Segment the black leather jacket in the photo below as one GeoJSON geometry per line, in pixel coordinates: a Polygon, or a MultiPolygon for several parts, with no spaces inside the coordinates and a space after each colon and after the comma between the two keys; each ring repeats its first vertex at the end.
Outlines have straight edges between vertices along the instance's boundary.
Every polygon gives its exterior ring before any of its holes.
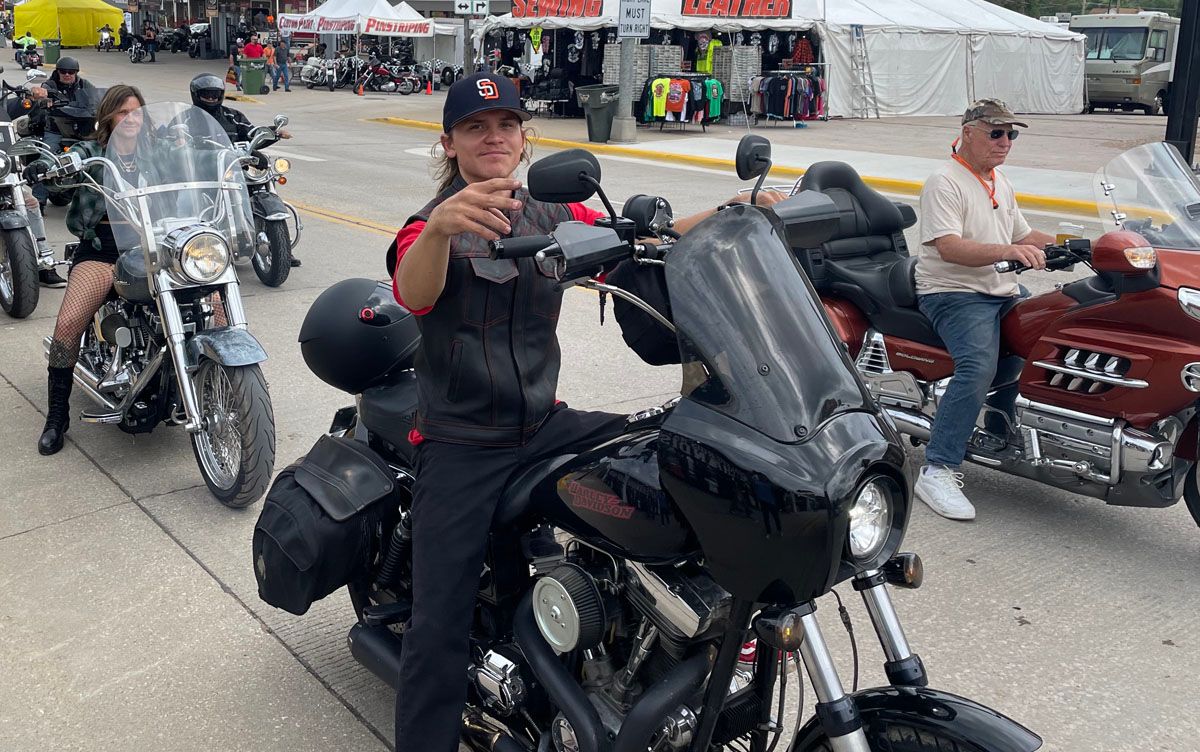
{"type": "MultiPolygon", "coordinates": [[[[461,234],[452,239],[445,288],[431,311],[418,318],[423,341],[416,362],[419,404],[415,424],[420,433],[428,439],[479,445],[512,446],[528,442],[554,408],[561,353],[556,332],[562,297],[556,282],[539,273],[533,259],[490,260],[486,241],[474,234],[461,234]]],[[[558,223],[573,219],[568,206],[534,201],[523,188],[515,196],[525,204],[519,214],[509,213],[514,237],[550,233],[558,223]]],[[[435,207],[466,185],[462,178],[408,220],[425,220],[435,207]]]]}

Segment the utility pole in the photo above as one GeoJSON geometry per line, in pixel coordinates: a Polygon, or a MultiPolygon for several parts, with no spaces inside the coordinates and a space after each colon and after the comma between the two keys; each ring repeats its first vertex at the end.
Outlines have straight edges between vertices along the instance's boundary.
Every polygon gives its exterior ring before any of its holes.
{"type": "Polygon", "coordinates": [[[1176,48],[1176,57],[1173,74],[1168,91],[1168,112],[1165,141],[1178,149],[1189,165],[1194,162],[1199,112],[1198,103],[1200,96],[1200,0],[1183,0],[1181,4],[1181,20],[1176,48]]]}

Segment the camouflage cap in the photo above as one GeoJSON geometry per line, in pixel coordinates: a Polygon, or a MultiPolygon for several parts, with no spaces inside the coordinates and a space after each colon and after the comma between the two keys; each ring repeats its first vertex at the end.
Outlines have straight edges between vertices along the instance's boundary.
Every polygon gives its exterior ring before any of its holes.
{"type": "Polygon", "coordinates": [[[1014,125],[1022,127],[1029,127],[1026,123],[1020,122],[1015,114],[1011,112],[1004,101],[992,98],[986,98],[974,102],[965,112],[962,121],[963,125],[977,121],[996,126],[1009,125],[1014,125]]]}

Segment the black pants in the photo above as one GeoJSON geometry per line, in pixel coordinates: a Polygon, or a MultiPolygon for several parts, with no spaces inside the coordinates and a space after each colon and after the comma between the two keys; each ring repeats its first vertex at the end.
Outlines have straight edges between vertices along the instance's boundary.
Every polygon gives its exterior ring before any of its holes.
{"type": "Polygon", "coordinates": [[[626,417],[607,413],[576,411],[563,407],[554,411],[531,441],[522,447],[488,447],[427,441],[420,446],[412,514],[413,532],[413,609],[411,623],[403,638],[402,665],[396,708],[396,752],[456,752],[459,744],[462,712],[466,701],[469,635],[490,525],[500,494],[516,469],[555,454],[583,451],[621,433],[626,417]]]}

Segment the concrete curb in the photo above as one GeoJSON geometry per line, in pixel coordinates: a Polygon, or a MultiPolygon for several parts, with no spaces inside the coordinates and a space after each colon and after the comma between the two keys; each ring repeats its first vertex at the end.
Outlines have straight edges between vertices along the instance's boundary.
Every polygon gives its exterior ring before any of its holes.
{"type": "MultiPolygon", "coordinates": [[[[536,143],[559,148],[582,148],[594,153],[629,157],[733,171],[735,166],[733,159],[656,152],[619,145],[584,142],[537,136],[531,139],[536,143]]],[[[1017,193],[1018,203],[1024,208],[1075,214],[1091,218],[1097,216],[1097,208],[1094,202],[1085,200],[1017,193]]],[[[910,196],[918,196],[923,183],[919,181],[863,175],[864,182],[881,191],[910,196]]],[[[369,118],[367,122],[377,122],[404,127],[442,132],[441,123],[394,117],[369,118]]],[[[795,179],[804,175],[805,168],[781,165],[774,165],[770,175],[795,179]]]]}

